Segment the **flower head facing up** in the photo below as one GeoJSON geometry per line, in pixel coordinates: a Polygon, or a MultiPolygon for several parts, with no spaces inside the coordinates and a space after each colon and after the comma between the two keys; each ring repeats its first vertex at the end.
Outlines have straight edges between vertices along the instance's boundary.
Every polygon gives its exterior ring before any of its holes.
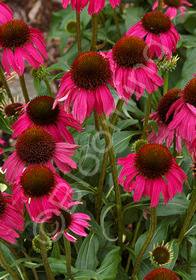
{"type": "Polygon", "coordinates": [[[22,208],[14,206],[12,202],[12,196],[6,193],[4,193],[0,192],[0,221],[1,219],[0,228],[0,237],[5,240],[11,243],[16,243],[16,238],[20,237],[19,236],[19,234],[15,231],[22,231],[24,226],[23,206],[22,208]]]}
{"type": "Polygon", "coordinates": [[[153,250],[150,252],[151,258],[152,263],[159,266],[163,266],[168,264],[169,263],[170,263],[173,258],[173,251],[169,249],[168,248],[168,243],[164,245],[164,241],[162,244],[162,245],[157,244],[157,246],[153,245],[153,250]]]}
{"type": "Polygon", "coordinates": [[[86,237],[88,234],[84,231],[84,227],[85,228],[89,229],[89,223],[85,220],[91,220],[91,219],[87,214],[81,213],[77,213],[71,214],[68,210],[62,209],[60,215],[55,215],[54,213],[52,217],[49,221],[49,223],[56,227],[55,228],[56,234],[51,238],[53,239],[57,238],[62,231],[68,240],[72,242],[76,242],[77,240],[74,236],[69,233],[70,230],[77,235],[86,237]]]}
{"type": "Polygon", "coordinates": [[[156,74],[158,70],[156,65],[150,58],[150,51],[148,46],[143,40],[138,37],[134,36],[126,36],[117,41],[112,50],[106,55],[109,59],[111,66],[112,73],[113,77],[113,82],[116,89],[120,98],[124,99],[125,102],[129,102],[128,101],[135,91],[137,100],[142,96],[145,89],[150,93],[159,88],[157,87],[163,84],[163,79],[156,74]]]}
{"type": "Polygon", "coordinates": [[[44,38],[41,32],[35,28],[31,28],[25,23],[19,20],[14,20],[12,11],[4,4],[0,1],[0,16],[1,20],[0,23],[2,24],[0,27],[0,46],[3,50],[2,62],[5,70],[9,75],[10,73],[9,64],[13,70],[19,74],[19,76],[23,75],[24,69],[24,64],[23,57],[35,68],[39,68],[39,66],[44,64],[43,57],[47,58],[44,38]]]}
{"type": "Polygon", "coordinates": [[[158,268],[156,269],[155,269],[150,272],[145,276],[143,280],[179,280],[179,279],[176,274],[172,271],[168,269],[164,268],[158,268]]]}
{"type": "Polygon", "coordinates": [[[79,122],[74,119],[72,115],[65,112],[61,104],[57,104],[55,108],[53,109],[54,98],[47,96],[39,96],[30,101],[27,105],[24,106],[24,111],[16,122],[10,127],[14,130],[13,137],[14,138],[22,133],[26,129],[33,126],[38,126],[42,127],[50,133],[52,134],[56,141],[63,141],[65,140],[70,143],[74,143],[73,137],[67,127],[71,127],[78,130],[82,130],[82,128],[79,123],[79,122]]]}
{"type": "Polygon", "coordinates": [[[47,218],[51,218],[53,213],[59,214],[60,208],[64,207],[64,208],[68,207],[72,199],[73,192],[70,185],[65,181],[58,175],[48,167],[41,165],[38,164],[29,166],[16,178],[13,188],[13,198],[15,204],[19,203],[25,203],[27,209],[33,221],[39,222],[41,216],[46,216],[47,218]]]}
{"type": "Polygon", "coordinates": [[[77,168],[76,163],[69,157],[74,154],[75,150],[78,146],[73,144],[55,141],[52,135],[41,127],[33,126],[23,131],[18,138],[16,144],[14,153],[6,160],[4,164],[2,169],[6,172],[5,177],[7,182],[11,184],[14,183],[15,178],[22,172],[25,166],[37,164],[42,164],[48,166],[53,170],[55,170],[51,162],[53,159],[60,171],[67,173],[71,171],[70,167],[77,168]]]}
{"type": "Polygon", "coordinates": [[[160,99],[157,110],[157,112],[150,114],[150,118],[158,123],[158,135],[156,135],[155,130],[151,132],[147,139],[150,143],[162,144],[165,139],[166,139],[166,145],[168,149],[172,144],[174,139],[174,136],[176,136],[176,150],[177,152],[181,152],[181,137],[178,135],[176,135],[175,129],[168,129],[168,126],[173,119],[174,114],[171,114],[167,119],[167,114],[172,105],[181,97],[181,89],[173,89],[169,91],[160,99]]]}
{"type": "Polygon", "coordinates": [[[117,163],[124,166],[120,174],[119,179],[119,183],[124,187],[124,191],[134,191],[133,199],[137,202],[141,199],[142,195],[145,197],[147,194],[151,199],[151,207],[155,207],[158,205],[161,192],[164,198],[164,202],[166,203],[175,196],[176,192],[181,193],[183,188],[183,182],[187,177],[183,170],[177,165],[171,154],[167,148],[163,146],[156,144],[148,144],[141,147],[136,154],[131,154],[124,158],[120,158],[117,163]],[[167,182],[163,179],[166,178],[167,182]],[[124,176],[126,177],[124,181],[124,176]]]}
{"type": "Polygon", "coordinates": [[[177,43],[180,39],[178,32],[175,30],[174,26],[171,22],[171,20],[168,16],[163,13],[159,12],[153,12],[148,13],[143,16],[142,20],[131,27],[128,31],[126,35],[129,36],[137,36],[141,38],[145,38],[145,42],[149,45],[152,57],[155,53],[159,59],[162,59],[164,52],[166,56],[171,57],[173,51],[175,51],[177,43]]]}
{"type": "Polygon", "coordinates": [[[79,120],[82,123],[86,117],[90,116],[94,108],[100,116],[104,110],[107,117],[114,111],[115,105],[112,95],[109,90],[107,83],[111,83],[111,74],[110,65],[107,59],[102,55],[95,52],[90,51],[82,54],[77,57],[72,64],[70,71],[64,75],[61,81],[61,87],[54,103],[54,109],[58,102],[65,101],[64,105],[65,111],[69,112],[72,107],[73,116],[79,120]]]}
{"type": "MultiPolygon", "coordinates": [[[[185,0],[164,0],[163,2],[163,6],[164,10],[165,8],[167,9],[166,14],[168,16],[172,19],[175,18],[178,12],[179,9],[181,13],[181,21],[184,17],[184,12],[187,12],[187,8],[184,6],[192,6],[192,4],[185,0]]],[[[158,6],[158,2],[157,0],[154,4],[152,9],[155,10],[158,6]]]]}
{"type": "Polygon", "coordinates": [[[195,77],[191,80],[188,83],[182,92],[182,97],[179,99],[172,105],[167,114],[167,118],[168,118],[172,115],[173,118],[168,127],[170,129],[176,129],[176,134],[180,136],[186,143],[185,144],[189,146],[195,137],[196,123],[196,117],[195,119],[196,111],[196,74],[194,74],[195,77]]]}

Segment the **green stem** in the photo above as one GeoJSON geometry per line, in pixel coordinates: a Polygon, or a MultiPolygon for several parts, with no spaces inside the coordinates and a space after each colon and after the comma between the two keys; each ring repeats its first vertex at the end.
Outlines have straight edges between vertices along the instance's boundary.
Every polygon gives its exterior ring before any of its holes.
{"type": "Polygon", "coordinates": [[[97,49],[97,42],[98,26],[98,18],[97,14],[93,14],[92,17],[92,33],[91,42],[90,51],[96,51],[97,49]]]}
{"type": "Polygon", "coordinates": [[[120,189],[118,183],[118,176],[116,164],[116,160],[112,143],[112,139],[111,134],[109,128],[107,124],[107,120],[104,113],[101,114],[100,118],[102,129],[105,133],[104,134],[106,146],[108,149],[112,175],[114,186],[116,202],[117,216],[118,234],[119,240],[118,238],[118,243],[122,251],[123,242],[122,244],[123,228],[123,224],[122,205],[120,191],[120,189]]]}
{"type": "Polygon", "coordinates": [[[140,1],[141,0],[135,0],[135,7],[139,7],[140,1]]]}
{"type": "Polygon", "coordinates": [[[81,36],[81,29],[80,16],[80,12],[79,14],[76,10],[76,21],[77,37],[78,53],[79,56],[82,52],[81,36]]]}
{"type": "Polygon", "coordinates": [[[94,115],[95,129],[99,132],[100,131],[99,126],[99,117],[97,112],[94,108],[94,115]]]}
{"type": "Polygon", "coordinates": [[[113,16],[116,27],[116,29],[118,34],[119,40],[122,36],[119,25],[118,17],[116,13],[116,9],[113,8],[113,16]]]}
{"type": "Polygon", "coordinates": [[[187,273],[191,275],[191,249],[192,245],[190,241],[187,240],[187,273]]]}
{"type": "Polygon", "coordinates": [[[17,275],[10,267],[5,258],[1,249],[0,247],[0,261],[3,266],[5,269],[9,274],[10,276],[11,274],[12,278],[16,280],[20,280],[20,279],[17,275]]]}
{"type": "Polygon", "coordinates": [[[184,221],[184,223],[181,229],[180,233],[178,237],[178,242],[179,248],[184,238],[186,232],[189,226],[193,216],[196,210],[196,176],[194,179],[194,186],[190,203],[189,204],[189,205],[186,217],[184,221]]]}
{"type": "MultiPolygon", "coordinates": [[[[108,159],[109,154],[108,151],[107,145],[106,145],[103,158],[101,171],[98,183],[97,189],[97,193],[95,205],[95,214],[96,220],[99,224],[100,215],[102,204],[102,200],[103,186],[105,178],[106,171],[108,159]]],[[[109,128],[111,135],[112,135],[114,128],[114,126],[120,113],[121,113],[122,107],[124,103],[125,102],[121,99],[119,99],[114,112],[111,119],[109,128]]]]}
{"type": "Polygon", "coordinates": [[[169,76],[169,72],[164,72],[163,77],[164,82],[163,91],[163,95],[165,95],[168,91],[168,84],[169,76]]]}
{"type": "Polygon", "coordinates": [[[44,224],[39,224],[39,230],[40,242],[41,252],[42,258],[46,273],[47,274],[48,280],[55,280],[55,279],[52,272],[48,261],[47,252],[45,244],[44,231],[44,224]]]}
{"type": "Polygon", "coordinates": [[[144,141],[147,137],[147,131],[149,118],[150,114],[151,108],[152,95],[153,93],[149,94],[148,96],[146,110],[145,117],[144,126],[142,135],[142,139],[144,139],[144,141]]]}
{"type": "MultiPolygon", "coordinates": [[[[142,220],[143,216],[143,212],[140,216],[140,218],[137,224],[134,234],[133,239],[131,243],[131,248],[134,248],[135,247],[135,243],[136,243],[139,232],[140,227],[142,220]]],[[[125,271],[128,273],[132,257],[131,253],[129,253],[129,255],[125,271]]]]}
{"type": "Polygon", "coordinates": [[[137,272],[143,256],[146,250],[150,244],[152,239],[153,238],[156,227],[157,219],[157,209],[158,208],[154,207],[152,208],[151,209],[151,214],[150,225],[146,240],[145,241],[136,258],[135,263],[134,265],[132,274],[131,279],[132,280],[136,279],[137,272]]]}
{"type": "Polygon", "coordinates": [[[67,240],[67,238],[63,235],[64,240],[64,244],[66,255],[66,264],[67,272],[69,276],[70,279],[73,280],[74,280],[74,278],[72,274],[71,267],[71,248],[69,240],[67,240]]]}
{"type": "Polygon", "coordinates": [[[54,97],[53,93],[51,89],[50,84],[46,76],[44,79],[44,81],[45,83],[48,91],[51,97],[54,97]]]}
{"type": "Polygon", "coordinates": [[[26,85],[24,77],[24,75],[20,76],[19,77],[20,85],[22,90],[23,96],[26,103],[28,103],[30,101],[26,85]]]}
{"type": "Polygon", "coordinates": [[[6,78],[5,78],[3,69],[0,63],[0,80],[2,83],[5,89],[8,96],[8,97],[12,103],[14,103],[14,99],[12,95],[8,84],[6,78]]]}
{"type": "Polygon", "coordinates": [[[158,7],[157,8],[159,12],[162,12],[163,2],[163,0],[158,0],[158,7]]]}
{"type": "MultiPolygon", "coordinates": [[[[16,259],[20,259],[20,257],[14,248],[10,243],[5,240],[1,238],[0,237],[0,242],[4,244],[12,253],[16,259]]],[[[29,279],[25,268],[20,262],[19,266],[23,274],[24,279],[27,280],[29,279]]]]}

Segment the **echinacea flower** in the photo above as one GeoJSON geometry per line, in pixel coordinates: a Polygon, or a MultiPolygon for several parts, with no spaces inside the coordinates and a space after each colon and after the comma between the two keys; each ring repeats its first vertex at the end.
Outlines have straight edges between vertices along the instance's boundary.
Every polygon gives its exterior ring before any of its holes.
{"type": "Polygon", "coordinates": [[[24,223],[23,209],[18,208],[18,206],[13,205],[12,196],[6,193],[4,193],[0,192],[0,221],[1,219],[0,228],[0,237],[5,240],[11,243],[16,243],[16,238],[20,237],[19,236],[19,234],[15,231],[23,231],[24,223]]]}
{"type": "Polygon", "coordinates": [[[172,271],[168,269],[164,268],[159,268],[155,269],[150,272],[145,276],[143,280],[161,280],[159,279],[164,280],[179,280],[179,279],[176,274],[172,271]]]}
{"type": "Polygon", "coordinates": [[[24,106],[24,111],[16,122],[12,125],[11,129],[15,130],[12,137],[14,138],[22,133],[26,129],[35,125],[40,126],[52,134],[56,141],[63,141],[65,140],[70,143],[74,143],[74,139],[70,132],[67,128],[68,126],[74,128],[78,130],[82,130],[82,128],[79,124],[79,122],[74,119],[72,115],[65,112],[63,108],[62,104],[57,104],[55,108],[53,109],[54,98],[47,96],[39,96],[30,101],[27,105],[24,106]]]}
{"type": "Polygon", "coordinates": [[[134,191],[133,197],[134,201],[139,202],[142,196],[145,197],[146,195],[150,197],[151,201],[150,207],[154,207],[158,206],[160,193],[162,193],[164,199],[165,205],[171,199],[175,196],[176,192],[181,193],[183,189],[183,182],[187,177],[185,173],[177,164],[175,160],[167,148],[161,145],[157,144],[148,144],[141,147],[136,154],[129,154],[127,157],[118,159],[118,164],[124,166],[120,174],[119,179],[119,183],[124,187],[124,191],[134,191]]]}
{"type": "Polygon", "coordinates": [[[64,101],[64,107],[65,111],[69,112],[73,104],[72,112],[75,119],[76,118],[82,123],[86,117],[90,116],[94,108],[100,116],[104,110],[107,117],[114,111],[115,105],[113,97],[108,87],[107,83],[111,83],[111,73],[109,61],[102,55],[92,51],[83,53],[77,57],[74,61],[71,66],[71,70],[65,74],[60,82],[61,86],[54,103],[54,108],[58,102],[64,101]]]}
{"type": "MultiPolygon", "coordinates": [[[[175,18],[178,12],[179,9],[181,13],[181,21],[184,17],[184,12],[187,12],[187,8],[183,5],[190,6],[192,6],[192,4],[185,0],[163,0],[163,8],[166,9],[167,9],[166,14],[168,16],[172,19],[175,18]]],[[[155,10],[158,6],[158,1],[156,1],[153,6],[152,9],[155,10]]]]}
{"type": "Polygon", "coordinates": [[[168,16],[161,12],[156,12],[152,11],[154,12],[149,12],[145,14],[142,18],[142,20],[135,24],[127,31],[126,36],[137,36],[141,38],[145,38],[145,42],[149,45],[152,57],[155,53],[159,59],[162,59],[164,52],[166,56],[171,57],[176,48],[177,43],[180,39],[178,32],[175,30],[174,26],[171,22],[171,20],[168,16]]]}
{"type": "MultiPolygon", "coordinates": [[[[73,10],[76,10],[79,14],[88,3],[89,1],[88,12],[91,15],[95,14],[99,14],[99,12],[103,9],[105,4],[105,0],[101,0],[97,1],[93,0],[71,0],[71,5],[73,10]]],[[[110,3],[113,8],[116,8],[118,4],[119,6],[121,0],[109,0],[110,3]]],[[[70,2],[70,0],[63,0],[62,4],[65,10],[70,2]]]]}
{"type": "MultiPolygon", "coordinates": [[[[4,140],[0,139],[0,145],[2,145],[6,142],[4,140]]],[[[3,151],[4,150],[0,148],[0,155],[3,151]]]]}
{"type": "Polygon", "coordinates": [[[167,120],[166,116],[170,108],[173,104],[176,101],[181,97],[180,95],[181,89],[173,89],[169,91],[160,99],[157,110],[157,112],[150,114],[150,118],[158,123],[158,134],[155,133],[155,131],[152,131],[148,137],[147,140],[149,143],[153,143],[162,144],[165,139],[166,139],[166,145],[169,149],[175,137],[176,150],[179,154],[181,151],[181,137],[175,133],[175,129],[168,129],[169,124],[172,120],[173,119],[173,115],[172,113],[168,119],[167,120]]]}
{"type": "Polygon", "coordinates": [[[110,62],[114,85],[120,98],[127,102],[135,91],[137,100],[143,95],[145,88],[148,93],[151,93],[164,83],[161,77],[157,75],[158,68],[154,62],[150,58],[150,51],[148,46],[143,40],[138,37],[134,36],[126,36],[117,41],[113,48],[106,56],[110,62]]]}
{"type": "Polygon", "coordinates": [[[27,60],[35,69],[39,68],[40,64],[43,65],[44,61],[43,57],[47,58],[47,56],[44,38],[41,32],[35,28],[31,28],[25,23],[19,20],[13,20],[13,13],[10,8],[5,5],[4,3],[0,2],[0,23],[2,24],[0,27],[0,46],[3,50],[2,62],[5,70],[9,75],[10,73],[9,64],[13,70],[18,73],[19,76],[23,75],[24,69],[24,62],[23,58],[27,60]]]}
{"type": "Polygon", "coordinates": [[[157,244],[157,246],[153,245],[153,249],[150,253],[149,251],[151,257],[150,257],[152,264],[153,264],[160,267],[168,264],[172,261],[173,257],[173,250],[169,248],[169,243],[164,244],[164,240],[161,245],[157,244]]]}
{"type": "Polygon", "coordinates": [[[169,118],[171,114],[173,116],[173,120],[169,123],[168,128],[172,130],[176,129],[176,134],[180,136],[187,144],[188,145],[192,142],[195,137],[196,125],[196,74],[194,74],[194,78],[191,80],[189,82],[181,93],[182,97],[179,99],[172,105],[167,114],[167,118],[169,118]]]}
{"type": "Polygon", "coordinates": [[[5,178],[8,183],[12,184],[18,175],[22,172],[26,165],[31,165],[40,164],[45,165],[54,170],[51,160],[53,160],[59,169],[60,170],[67,173],[71,171],[70,167],[77,168],[76,163],[69,157],[74,154],[75,150],[78,146],[73,144],[62,142],[57,142],[50,133],[40,127],[34,126],[29,128],[22,132],[18,138],[16,143],[15,150],[11,156],[6,160],[2,168],[4,172],[6,169],[5,178]]]}
{"type": "Polygon", "coordinates": [[[13,186],[13,200],[15,204],[20,203],[25,203],[28,212],[31,218],[35,222],[39,222],[41,216],[44,215],[48,218],[52,218],[52,213],[59,214],[59,209],[63,207],[67,208],[72,199],[73,192],[70,185],[65,181],[57,174],[49,168],[45,166],[41,165],[34,165],[32,166],[28,166],[25,171],[18,175],[13,186]]]}
{"type": "Polygon", "coordinates": [[[60,215],[57,215],[53,214],[52,218],[48,221],[49,223],[54,225],[55,226],[56,234],[51,238],[53,239],[58,238],[59,234],[64,233],[65,237],[70,241],[72,242],[76,242],[78,240],[69,232],[71,231],[77,235],[85,237],[88,235],[85,231],[84,228],[89,229],[89,223],[85,220],[91,220],[91,219],[87,214],[81,213],[77,213],[71,214],[69,210],[67,209],[61,209],[61,211],[60,215]]]}

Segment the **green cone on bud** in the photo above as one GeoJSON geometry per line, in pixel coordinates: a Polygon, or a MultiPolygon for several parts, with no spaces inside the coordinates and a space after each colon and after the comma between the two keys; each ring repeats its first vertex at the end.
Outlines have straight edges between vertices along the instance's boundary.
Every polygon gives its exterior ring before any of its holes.
{"type": "MultiPolygon", "coordinates": [[[[32,242],[33,248],[36,252],[40,253],[41,251],[41,247],[40,243],[41,241],[39,233],[38,235],[34,237],[32,242]]],[[[44,241],[46,246],[46,250],[49,251],[52,247],[52,242],[50,238],[46,235],[44,235],[44,237],[45,241],[44,241]]]]}
{"type": "Polygon", "coordinates": [[[166,244],[164,244],[164,240],[161,246],[157,242],[157,246],[153,245],[153,249],[150,253],[150,259],[152,263],[153,264],[157,267],[165,266],[166,265],[171,262],[171,261],[173,258],[173,252],[169,247],[168,243],[166,244]]]}
{"type": "Polygon", "coordinates": [[[133,144],[132,149],[133,153],[137,153],[140,148],[145,145],[149,144],[148,141],[147,141],[143,139],[140,139],[138,140],[133,144]]]}
{"type": "Polygon", "coordinates": [[[69,20],[65,26],[65,30],[71,34],[77,34],[77,30],[76,21],[72,20],[69,20]]]}
{"type": "Polygon", "coordinates": [[[36,79],[40,80],[40,81],[45,79],[47,77],[48,73],[47,68],[41,65],[40,68],[36,69],[33,68],[32,71],[32,76],[36,79]]]}
{"type": "Polygon", "coordinates": [[[171,72],[175,70],[177,65],[177,60],[178,62],[179,58],[178,55],[174,56],[170,58],[169,58],[166,56],[164,56],[162,60],[157,63],[158,69],[158,70],[162,70],[164,72],[171,72]]]}

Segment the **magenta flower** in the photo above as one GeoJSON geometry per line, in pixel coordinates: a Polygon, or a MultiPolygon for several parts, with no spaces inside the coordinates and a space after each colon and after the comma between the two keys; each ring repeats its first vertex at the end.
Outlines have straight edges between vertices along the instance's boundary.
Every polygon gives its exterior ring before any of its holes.
{"type": "MultiPolygon", "coordinates": [[[[175,18],[178,12],[179,9],[181,13],[181,21],[184,17],[184,12],[187,12],[187,8],[183,5],[190,6],[192,6],[192,4],[187,1],[183,0],[163,0],[163,8],[166,9],[167,7],[166,15],[170,17],[171,19],[175,18]]],[[[155,10],[158,6],[158,1],[156,1],[153,6],[152,9],[155,10]]]]}
{"type": "Polygon", "coordinates": [[[145,276],[143,280],[160,280],[158,279],[165,280],[179,280],[179,279],[176,274],[172,271],[168,269],[164,268],[159,268],[155,269],[150,272],[145,276]]]}
{"type": "Polygon", "coordinates": [[[23,75],[24,69],[24,58],[36,69],[40,67],[40,63],[42,66],[44,63],[43,55],[46,59],[47,57],[44,38],[41,32],[34,28],[29,28],[27,24],[19,20],[13,20],[13,12],[4,3],[0,2],[0,23],[2,24],[0,27],[0,46],[3,50],[3,55],[2,60],[3,66],[6,72],[10,74],[9,64],[13,70],[18,73],[19,76],[23,75]]]}
{"type": "Polygon", "coordinates": [[[107,117],[114,111],[115,105],[113,97],[108,87],[107,83],[111,83],[111,74],[109,62],[104,56],[95,52],[85,52],[77,57],[72,64],[70,71],[65,74],[62,78],[61,82],[61,86],[54,103],[54,108],[58,102],[64,101],[64,107],[65,111],[69,112],[72,107],[73,117],[76,118],[82,123],[85,119],[87,117],[91,115],[93,109],[95,109],[100,116],[104,110],[107,117]]]}
{"type": "Polygon", "coordinates": [[[135,91],[137,100],[143,95],[145,88],[149,94],[151,93],[163,84],[163,79],[159,76],[157,74],[158,69],[156,65],[150,58],[150,52],[149,48],[145,42],[141,39],[135,36],[127,36],[120,39],[109,52],[106,56],[110,62],[114,85],[117,91],[120,98],[127,102],[135,91]]]}
{"type": "Polygon", "coordinates": [[[76,242],[77,240],[74,236],[70,234],[70,230],[71,231],[77,235],[86,237],[88,235],[85,231],[84,228],[90,229],[89,228],[89,223],[85,220],[91,220],[91,219],[87,214],[81,213],[77,213],[71,214],[68,209],[61,209],[61,211],[60,215],[55,215],[54,213],[52,217],[49,221],[49,223],[54,225],[55,227],[56,225],[56,234],[51,238],[53,239],[58,238],[59,234],[64,233],[65,237],[70,241],[72,242],[76,242]]]}
{"type": "MultiPolygon", "coordinates": [[[[93,0],[71,0],[71,5],[73,10],[76,10],[79,14],[88,3],[89,2],[88,12],[90,15],[95,14],[99,14],[99,12],[103,9],[105,4],[105,0],[101,0],[97,1],[93,0]]],[[[116,8],[118,4],[119,6],[120,4],[120,0],[109,0],[110,3],[113,8],[116,8]]],[[[63,4],[62,2],[63,8],[65,8],[65,10],[70,2],[70,0],[63,0],[63,4]]]]}
{"type": "Polygon", "coordinates": [[[39,96],[30,101],[31,102],[24,106],[24,111],[16,122],[11,127],[14,131],[12,138],[14,138],[22,133],[26,129],[35,125],[40,126],[52,134],[56,141],[61,142],[65,140],[70,143],[74,144],[74,139],[70,132],[67,128],[68,126],[74,128],[78,130],[82,130],[82,128],[79,124],[79,122],[75,120],[71,114],[66,113],[63,108],[62,104],[57,104],[53,110],[52,107],[54,102],[54,98],[47,96],[39,96]]]}
{"type": "Polygon", "coordinates": [[[167,113],[174,102],[178,100],[180,96],[181,89],[173,89],[169,91],[160,99],[157,110],[157,112],[150,114],[150,118],[158,123],[158,136],[153,130],[150,134],[146,140],[150,143],[162,144],[165,139],[166,139],[166,144],[167,148],[170,148],[175,136],[176,146],[176,150],[179,154],[181,151],[181,137],[175,133],[175,129],[168,129],[168,126],[170,122],[171,122],[173,118],[173,114],[167,119],[166,117],[167,113]]]}
{"type": "Polygon", "coordinates": [[[164,199],[165,205],[171,199],[175,196],[176,192],[181,193],[183,189],[183,182],[187,177],[183,170],[178,166],[176,162],[167,148],[161,145],[157,144],[148,144],[141,147],[136,154],[130,154],[125,158],[120,158],[117,163],[124,166],[120,174],[119,179],[119,183],[124,187],[124,191],[128,191],[130,192],[134,190],[134,194],[133,197],[134,201],[139,202],[142,196],[145,197],[146,195],[150,197],[151,201],[150,207],[154,207],[158,206],[160,193],[162,193],[164,199]],[[124,181],[125,175],[126,177],[124,181]]]}
{"type": "Polygon", "coordinates": [[[1,219],[0,228],[0,237],[5,240],[11,243],[16,243],[16,238],[20,237],[19,236],[19,234],[15,231],[23,231],[24,223],[23,208],[21,209],[15,206],[12,201],[12,196],[6,193],[4,193],[0,192],[0,221],[1,219]]]}
{"type": "Polygon", "coordinates": [[[180,39],[178,32],[175,29],[169,17],[163,13],[159,12],[149,12],[143,16],[142,20],[137,23],[130,28],[127,32],[126,36],[137,36],[141,38],[145,38],[145,42],[149,45],[152,57],[155,53],[159,59],[162,59],[164,52],[166,56],[171,57],[176,48],[177,43],[180,39]]]}
{"type": "Polygon", "coordinates": [[[29,128],[22,132],[17,140],[14,153],[6,160],[2,168],[3,172],[6,170],[5,178],[8,183],[12,184],[16,178],[24,169],[26,165],[42,164],[47,166],[54,171],[55,170],[51,162],[52,159],[60,170],[67,173],[71,171],[70,167],[77,168],[76,163],[69,157],[74,154],[75,150],[78,146],[73,144],[55,141],[55,140],[51,134],[40,127],[32,126],[34,127],[29,128]]]}
{"type": "Polygon", "coordinates": [[[39,222],[41,216],[45,216],[48,218],[52,218],[52,213],[59,214],[60,208],[67,208],[71,202],[73,193],[71,186],[58,175],[53,171],[47,167],[42,165],[36,165],[32,166],[28,166],[26,170],[17,177],[13,186],[13,199],[15,204],[20,203],[25,203],[28,212],[31,218],[35,222],[39,222]]]}
{"type": "MultiPolygon", "coordinates": [[[[0,139],[0,145],[2,145],[6,142],[4,140],[0,139]]],[[[0,154],[2,154],[3,150],[3,149],[0,148],[0,154]]]]}
{"type": "Polygon", "coordinates": [[[194,74],[195,78],[189,81],[189,82],[186,86],[182,92],[182,97],[175,102],[171,107],[167,114],[167,118],[169,118],[171,114],[173,115],[173,119],[170,123],[168,127],[168,128],[172,130],[176,129],[176,132],[187,144],[188,145],[192,142],[195,137],[196,126],[196,74],[194,74]]]}

